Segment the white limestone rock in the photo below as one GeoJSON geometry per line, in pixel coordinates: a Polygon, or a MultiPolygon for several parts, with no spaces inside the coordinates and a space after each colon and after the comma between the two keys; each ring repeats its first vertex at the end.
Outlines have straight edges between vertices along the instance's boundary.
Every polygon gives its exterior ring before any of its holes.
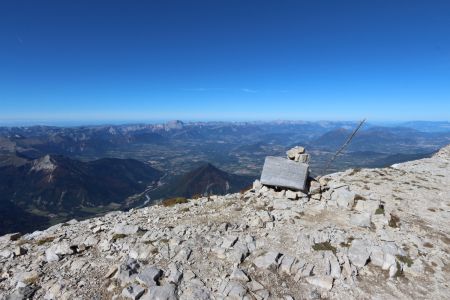
{"type": "Polygon", "coordinates": [[[348,251],[348,259],[349,257],[351,263],[356,266],[361,268],[365,266],[371,254],[369,248],[370,246],[367,240],[363,240],[357,239],[359,240],[353,240],[350,247],[348,251]]]}
{"type": "Polygon", "coordinates": [[[329,290],[331,290],[333,286],[333,277],[329,276],[313,276],[311,277],[307,277],[306,280],[309,284],[316,286],[322,289],[329,290]]]}
{"type": "Polygon", "coordinates": [[[138,299],[145,293],[145,289],[139,285],[133,284],[127,287],[122,290],[122,295],[124,298],[136,300],[138,299]]]}
{"type": "Polygon", "coordinates": [[[261,269],[277,269],[278,267],[279,259],[281,255],[279,252],[274,251],[270,251],[256,258],[253,262],[255,266],[261,269]]]}
{"type": "Polygon", "coordinates": [[[363,227],[370,227],[371,225],[371,214],[367,212],[363,212],[361,213],[355,213],[351,214],[350,219],[350,223],[356,226],[363,227]]]}

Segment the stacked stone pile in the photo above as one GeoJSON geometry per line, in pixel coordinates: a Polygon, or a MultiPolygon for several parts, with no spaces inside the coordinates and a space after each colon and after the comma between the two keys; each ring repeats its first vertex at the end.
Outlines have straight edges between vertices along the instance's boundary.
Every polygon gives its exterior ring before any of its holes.
{"type": "Polygon", "coordinates": [[[307,163],[309,163],[310,159],[310,155],[305,152],[305,148],[301,146],[297,146],[291,149],[286,152],[287,158],[296,162],[307,163]]]}

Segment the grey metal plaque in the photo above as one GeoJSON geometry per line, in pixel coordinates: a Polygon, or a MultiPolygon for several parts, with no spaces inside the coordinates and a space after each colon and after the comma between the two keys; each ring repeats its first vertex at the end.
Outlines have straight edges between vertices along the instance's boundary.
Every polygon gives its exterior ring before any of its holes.
{"type": "Polygon", "coordinates": [[[306,182],[308,174],[309,165],[304,163],[296,162],[284,158],[268,156],[265,160],[260,180],[262,184],[266,185],[282,187],[297,190],[305,190],[306,182]]]}

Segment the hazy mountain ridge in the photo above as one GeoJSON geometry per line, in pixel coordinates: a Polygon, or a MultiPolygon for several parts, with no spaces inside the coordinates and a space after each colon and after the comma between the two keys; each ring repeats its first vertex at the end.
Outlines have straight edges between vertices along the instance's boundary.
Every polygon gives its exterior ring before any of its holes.
{"type": "MultiPolygon", "coordinates": [[[[3,194],[0,198],[5,208],[7,202],[10,212],[23,209],[45,218],[51,217],[54,221],[66,220],[72,216],[82,216],[118,208],[152,203],[165,198],[210,193],[221,194],[238,191],[248,185],[250,179],[259,177],[265,157],[269,155],[284,156],[287,149],[297,145],[304,145],[312,155],[311,166],[312,175],[342,170],[351,167],[382,167],[409,159],[427,157],[437,149],[450,142],[450,132],[443,132],[440,122],[435,132],[421,132],[413,128],[401,127],[384,127],[368,124],[364,126],[347,149],[328,170],[324,170],[325,165],[344,142],[357,124],[353,122],[299,122],[287,121],[263,122],[189,122],[174,121],[166,124],[143,124],[69,127],[36,126],[28,127],[0,127],[0,172],[8,181],[3,181],[3,194]],[[48,155],[68,168],[55,171],[56,181],[52,183],[49,176],[27,171],[30,167],[29,162],[48,155]],[[148,164],[160,171],[165,176],[158,186],[147,187],[145,168],[148,164]],[[210,162],[214,167],[207,168],[201,172],[193,172],[204,162],[210,162]],[[125,159],[135,159],[134,164],[125,159]],[[14,194],[13,189],[19,189],[19,193],[14,194]],[[119,168],[128,165],[125,171],[119,168]],[[110,160],[102,161],[106,157],[110,160]]],[[[423,126],[433,127],[433,123],[419,123],[423,126]]]]}
{"type": "MultiPolygon", "coordinates": [[[[334,152],[357,124],[356,122],[304,122],[300,121],[252,122],[194,122],[186,123],[177,121],[167,124],[150,124],[62,127],[37,126],[29,127],[0,127],[0,154],[13,151],[25,157],[35,158],[50,154],[59,154],[82,160],[91,160],[104,157],[131,158],[143,161],[150,161],[166,172],[181,175],[192,170],[192,162],[208,161],[230,173],[257,175],[260,171],[260,165],[265,155],[282,155],[286,148],[300,144],[305,145],[311,150],[321,150],[315,156],[319,164],[324,164],[328,153],[334,152]]],[[[443,131],[440,123],[436,124],[436,131],[420,132],[413,128],[399,127],[376,126],[369,123],[362,128],[347,151],[372,151],[380,153],[377,162],[383,157],[399,153],[431,153],[450,142],[450,131],[443,131]]],[[[430,122],[427,126],[431,127],[436,123],[430,122]]]]}

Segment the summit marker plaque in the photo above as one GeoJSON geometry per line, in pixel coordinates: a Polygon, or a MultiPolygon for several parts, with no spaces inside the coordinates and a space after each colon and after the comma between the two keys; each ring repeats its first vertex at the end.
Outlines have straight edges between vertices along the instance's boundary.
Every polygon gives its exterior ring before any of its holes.
{"type": "Polygon", "coordinates": [[[295,190],[304,190],[306,186],[306,182],[308,174],[309,165],[304,163],[297,162],[279,157],[268,156],[265,160],[260,180],[262,184],[271,186],[275,186],[287,188],[295,190]]]}

